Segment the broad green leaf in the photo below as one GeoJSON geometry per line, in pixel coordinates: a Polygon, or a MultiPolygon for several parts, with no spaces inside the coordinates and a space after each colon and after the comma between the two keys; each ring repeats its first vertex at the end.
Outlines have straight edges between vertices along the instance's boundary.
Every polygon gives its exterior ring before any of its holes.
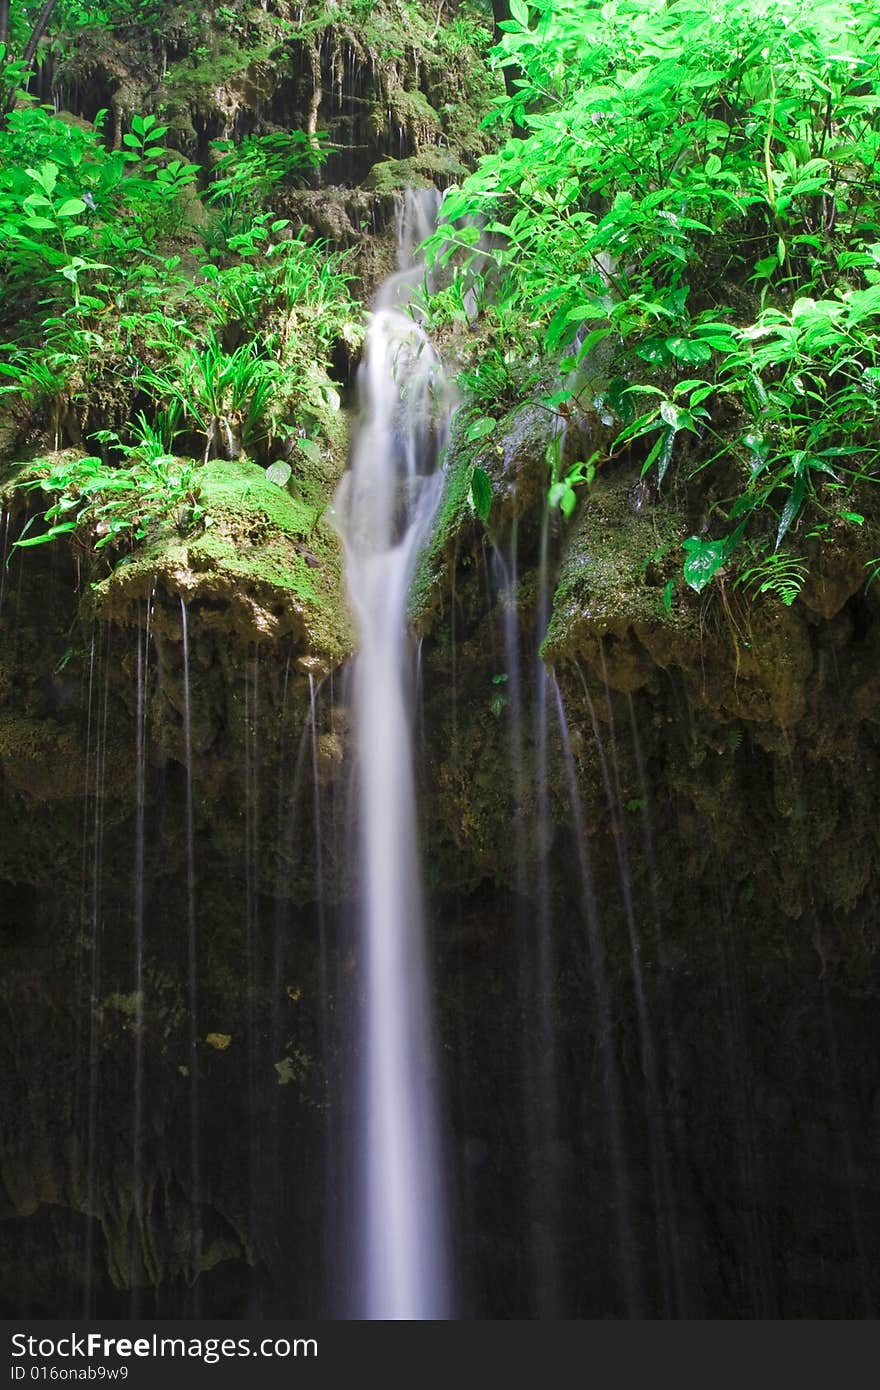
{"type": "Polygon", "coordinates": [[[266,468],[266,479],[280,487],[284,487],[287,483],[292,475],[292,469],[290,464],[283,460],[279,460],[266,468]]]}
{"type": "Polygon", "coordinates": [[[661,483],[666,472],[671,458],[675,440],[676,430],[667,424],[664,428],[652,447],[641,468],[641,477],[645,476],[656,461],[658,465],[658,483],[661,483]]]}
{"type": "Polygon", "coordinates": [[[565,323],[582,322],[600,320],[608,317],[608,307],[600,301],[594,301],[579,304],[568,310],[565,315],[565,323]]]}
{"type": "Polygon", "coordinates": [[[56,210],[56,216],[66,218],[79,215],[86,211],[86,205],[80,198],[71,198],[64,201],[56,210]]]}
{"type": "Polygon", "coordinates": [[[559,507],[566,519],[570,518],[576,507],[577,498],[575,490],[571,486],[566,486],[559,501],[559,507]]]}
{"type": "Polygon", "coordinates": [[[476,441],[484,438],[497,428],[497,423],[493,418],[485,416],[478,419],[468,429],[466,437],[468,441],[476,441]]]}
{"type": "Polygon", "coordinates": [[[728,541],[705,541],[693,535],[682,544],[687,556],[683,566],[683,575],[688,585],[698,593],[704,589],[725,562],[728,541]]]}
{"type": "Polygon", "coordinates": [[[679,337],[672,337],[665,340],[666,347],[677,359],[687,363],[701,363],[711,360],[712,350],[707,340],[683,339],[679,337]]]}
{"type": "Polygon", "coordinates": [[[492,484],[487,474],[482,468],[474,467],[471,479],[471,497],[475,511],[483,522],[487,521],[490,513],[492,500],[492,484]]]}
{"type": "Polygon", "coordinates": [[[76,527],[76,522],[65,522],[51,526],[44,534],[19,540],[14,543],[19,548],[31,547],[50,542],[60,535],[74,531],[76,527]]]}
{"type": "Polygon", "coordinates": [[[39,169],[28,168],[25,173],[42,188],[47,195],[51,196],[56,184],[58,175],[58,166],[48,160],[40,165],[39,169]]]}

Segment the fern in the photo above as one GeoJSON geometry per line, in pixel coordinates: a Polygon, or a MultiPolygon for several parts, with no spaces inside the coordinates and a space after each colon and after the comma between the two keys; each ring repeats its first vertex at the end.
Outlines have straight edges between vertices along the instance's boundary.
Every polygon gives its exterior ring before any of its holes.
{"type": "Polygon", "coordinates": [[[735,580],[735,587],[743,586],[754,596],[769,593],[774,594],[787,606],[791,606],[799,594],[808,574],[808,567],[805,561],[789,554],[776,552],[765,557],[755,565],[743,571],[735,580]]]}

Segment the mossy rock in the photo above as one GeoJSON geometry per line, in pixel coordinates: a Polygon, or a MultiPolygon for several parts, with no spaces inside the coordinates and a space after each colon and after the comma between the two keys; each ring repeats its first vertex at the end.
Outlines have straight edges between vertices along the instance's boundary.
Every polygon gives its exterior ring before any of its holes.
{"type": "Polygon", "coordinates": [[[439,147],[426,149],[412,157],[401,159],[385,159],[374,164],[364,181],[362,187],[380,194],[400,193],[407,188],[425,188],[447,185],[465,176],[467,171],[451,152],[439,147]]]}
{"type": "Polygon", "coordinates": [[[85,763],[81,732],[77,726],[61,724],[53,720],[36,720],[6,716],[0,722],[0,766],[7,781],[15,790],[29,799],[52,802],[82,795],[85,778],[85,763]]]}
{"type": "Polygon", "coordinates": [[[341,546],[335,531],[317,507],[269,481],[264,469],[248,461],[214,460],[198,471],[207,524],[196,537],[160,537],[120,565],[94,588],[94,607],[99,618],[132,627],[143,623],[148,595],[180,595],[190,608],[198,608],[201,625],[219,627],[244,642],[263,643],[292,638],[301,661],[316,670],[327,669],[344,659],[351,650],[352,638],[343,589],[341,546]]]}

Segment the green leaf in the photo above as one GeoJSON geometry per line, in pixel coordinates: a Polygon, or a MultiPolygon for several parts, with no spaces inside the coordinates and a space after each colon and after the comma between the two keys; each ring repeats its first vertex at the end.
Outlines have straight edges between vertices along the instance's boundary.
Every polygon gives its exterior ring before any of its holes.
{"type": "Polygon", "coordinates": [[[50,542],[60,535],[74,531],[76,527],[76,522],[65,522],[51,526],[44,534],[16,541],[14,545],[20,548],[32,547],[50,542]]]}
{"type": "Polygon", "coordinates": [[[559,500],[559,507],[566,519],[570,518],[576,508],[577,497],[573,488],[566,484],[559,500]]]}
{"type": "Polygon", "coordinates": [[[798,514],[805,496],[806,484],[803,476],[797,476],[794,482],[782,511],[774,550],[778,550],[784,538],[798,514]]]}
{"type": "Polygon", "coordinates": [[[657,457],[657,476],[658,488],[662,483],[673,454],[676,430],[668,428],[664,433],[657,457]]]}
{"type": "Polygon", "coordinates": [[[86,211],[86,205],[80,198],[71,198],[64,201],[56,210],[56,216],[66,218],[79,215],[86,211]]]}
{"type": "Polygon", "coordinates": [[[608,306],[600,301],[590,301],[592,302],[581,303],[565,312],[565,322],[568,323],[601,320],[608,318],[608,306]]]}
{"type": "Polygon", "coordinates": [[[698,593],[702,591],[722,566],[725,560],[728,544],[727,540],[717,541],[705,541],[693,535],[682,544],[687,556],[683,566],[683,575],[688,585],[698,593]]]}
{"type": "Polygon", "coordinates": [[[300,451],[313,463],[321,463],[322,459],[322,452],[319,445],[313,440],[306,438],[297,438],[295,442],[300,451]]]}
{"type": "Polygon", "coordinates": [[[266,468],[266,479],[280,487],[284,487],[287,483],[292,475],[292,469],[290,464],[283,460],[279,460],[266,468]]]}
{"type": "Polygon", "coordinates": [[[478,419],[469,427],[466,437],[468,441],[476,441],[484,438],[497,428],[497,423],[493,418],[485,416],[478,419]]]}
{"type": "Polygon", "coordinates": [[[471,498],[475,511],[484,523],[488,520],[490,512],[492,499],[492,484],[487,474],[482,468],[474,467],[471,479],[471,498]]]}
{"type": "Polygon", "coordinates": [[[26,169],[26,174],[42,188],[47,195],[51,196],[56,184],[58,175],[58,166],[48,161],[40,165],[38,170],[30,168],[26,169]]]}
{"type": "Polygon", "coordinates": [[[709,361],[712,355],[712,349],[708,342],[694,339],[683,339],[679,337],[673,337],[665,340],[665,345],[671,354],[679,360],[688,363],[700,363],[709,361]]]}

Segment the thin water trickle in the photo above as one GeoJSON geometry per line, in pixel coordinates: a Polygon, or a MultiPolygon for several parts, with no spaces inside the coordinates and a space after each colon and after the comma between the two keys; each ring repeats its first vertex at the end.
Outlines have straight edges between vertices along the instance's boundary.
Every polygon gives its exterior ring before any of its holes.
{"type": "MultiPolygon", "coordinates": [[[[93,714],[96,702],[94,698],[97,652],[97,635],[93,627],[90,641],[88,663],[83,667],[80,698],[85,707],[81,849],[80,869],[79,936],[76,951],[72,994],[76,1002],[73,1047],[75,1084],[72,1098],[75,1140],[83,1163],[87,1162],[89,1091],[89,1023],[90,1011],[89,928],[88,924],[92,781],[93,714]]],[[[75,1283],[77,1272],[71,1266],[71,1278],[75,1283]]]]}
{"type": "MultiPolygon", "coordinates": [[[[699,1316],[699,1310],[694,1308],[694,1296],[687,1286],[681,1251],[683,1247],[678,1212],[685,1209],[690,1216],[692,1206],[687,1188],[687,1140],[676,1105],[668,1121],[668,1140],[664,1141],[664,1152],[668,1152],[674,1161],[668,1164],[668,1216],[670,1268],[673,1282],[674,1310],[677,1316],[699,1316]]],[[[642,851],[647,869],[659,963],[664,985],[670,969],[663,929],[659,867],[655,847],[653,800],[650,794],[637,716],[632,695],[627,694],[630,732],[638,781],[642,835],[642,851]]],[[[672,1095],[677,1098],[681,1094],[679,1054],[679,1046],[673,1026],[667,1042],[667,1064],[672,1095]]]]}
{"type": "Polygon", "coordinates": [[[494,566],[501,597],[504,661],[503,686],[506,698],[516,872],[515,876],[520,1005],[523,1013],[522,1054],[525,1141],[527,1145],[529,1242],[534,1308],[538,1318],[555,1319],[562,1315],[560,1165],[562,1157],[555,1005],[556,958],[549,874],[550,826],[548,790],[547,673],[539,653],[549,618],[548,519],[545,511],[539,561],[537,608],[529,662],[520,654],[523,623],[518,604],[518,529],[514,519],[507,558],[496,548],[494,566]],[[535,748],[527,747],[526,718],[533,711],[535,748]],[[534,811],[526,791],[531,777],[534,783],[534,811]],[[536,852],[534,869],[530,869],[532,843],[536,852]]]}
{"type": "Polygon", "coordinates": [[[145,866],[146,762],[148,708],[149,659],[154,592],[146,600],[144,628],[138,630],[136,640],[135,850],[133,908],[134,944],[134,995],[133,1028],[134,1041],[133,1188],[133,1222],[130,1245],[130,1280],[132,1316],[137,1316],[140,1309],[141,1270],[145,1216],[143,1147],[145,1104],[144,1060],[145,1056],[144,957],[145,935],[145,866]]]}
{"type": "Polygon", "coordinates": [[[10,522],[10,513],[7,509],[3,511],[2,542],[0,542],[0,617],[2,614],[6,587],[7,565],[10,522]]]}
{"type": "Polygon", "coordinates": [[[620,1077],[612,1032],[612,1011],[605,960],[605,945],[595,892],[588,837],[568,723],[560,688],[554,677],[553,684],[569,797],[573,831],[581,883],[582,903],[593,989],[610,1158],[610,1179],[614,1189],[617,1235],[617,1249],[624,1308],[629,1318],[644,1317],[646,1305],[640,1261],[636,1251],[630,1162],[624,1135],[620,1077]]]}
{"type": "Polygon", "coordinates": [[[615,849],[624,915],[627,927],[641,1066],[645,1089],[645,1115],[648,1137],[654,1206],[657,1255],[664,1316],[671,1316],[674,1308],[676,1277],[675,1272],[676,1258],[669,1228],[672,1201],[667,1149],[663,1123],[656,1048],[645,983],[642,956],[643,947],[636,913],[627,833],[621,815],[623,800],[612,703],[603,651],[600,647],[606,704],[607,740],[603,738],[595,706],[582,671],[576,667],[583,689],[593,731],[615,849]]]}
{"type": "Polygon", "coordinates": [[[561,1147],[555,994],[557,969],[549,870],[551,842],[548,769],[548,702],[549,674],[539,652],[550,618],[549,564],[549,509],[544,507],[539,554],[538,599],[534,655],[535,707],[535,820],[537,859],[534,889],[536,908],[536,961],[538,1053],[534,1069],[536,1076],[535,1100],[538,1162],[535,1176],[538,1198],[534,1204],[538,1219],[534,1242],[538,1317],[553,1319],[561,1316],[563,1293],[561,1274],[561,1213],[559,1172],[561,1147]]]}
{"type": "Polygon", "coordinates": [[[183,675],[183,722],[186,781],[187,929],[187,951],[190,1059],[189,1065],[190,1153],[190,1199],[192,1211],[192,1270],[194,1281],[194,1312],[199,1313],[200,1289],[198,1278],[202,1263],[201,1184],[201,1152],[198,1039],[199,1000],[193,787],[190,659],[187,606],[180,596],[183,675]]]}
{"type": "Polygon", "coordinates": [[[438,195],[407,191],[398,211],[398,270],[380,290],[372,317],[359,382],[362,412],[349,469],[340,486],[335,507],[346,554],[348,586],[360,636],[354,683],[354,718],[358,746],[364,1011],[359,1225],[360,1271],[359,1315],[371,1319],[443,1319],[450,1311],[436,1071],[418,854],[412,748],[412,663],[406,623],[407,600],[417,555],[428,533],[443,485],[438,463],[445,441],[450,403],[440,362],[422,329],[403,310],[421,271],[412,263],[413,247],[432,227],[438,195]]]}
{"type": "Polygon", "coordinates": [[[259,986],[259,951],[258,942],[259,920],[258,883],[260,796],[260,663],[258,651],[254,651],[244,670],[243,735],[245,912],[245,991],[244,1014],[248,1131],[248,1212],[251,1233],[259,1231],[260,1201],[267,1170],[271,1170],[271,1135],[266,1135],[258,1121],[260,1091],[257,1002],[259,986]]]}
{"type": "MultiPolygon", "coordinates": [[[[322,828],[322,806],[319,758],[317,699],[320,687],[316,683],[313,675],[309,672],[309,725],[311,749],[312,798],[312,818],[314,830],[315,894],[319,943],[319,1009],[318,1032],[319,1054],[326,1078],[329,1069],[330,1047],[330,1002],[327,921],[324,886],[324,850],[322,828]]],[[[326,1211],[330,1210],[336,1185],[335,1145],[333,1139],[332,1087],[326,1086],[324,1105],[324,1196],[326,1211]]]]}
{"type": "Polygon", "coordinates": [[[92,786],[90,892],[87,914],[90,947],[87,1081],[86,1176],[86,1226],[83,1289],[83,1316],[88,1318],[94,1315],[93,1298],[98,1191],[97,1184],[98,1149],[100,1025],[99,1000],[101,983],[103,918],[102,890],[104,839],[104,812],[110,673],[109,646],[105,638],[103,688],[100,706],[96,710],[94,746],[94,772],[92,786]]]}

